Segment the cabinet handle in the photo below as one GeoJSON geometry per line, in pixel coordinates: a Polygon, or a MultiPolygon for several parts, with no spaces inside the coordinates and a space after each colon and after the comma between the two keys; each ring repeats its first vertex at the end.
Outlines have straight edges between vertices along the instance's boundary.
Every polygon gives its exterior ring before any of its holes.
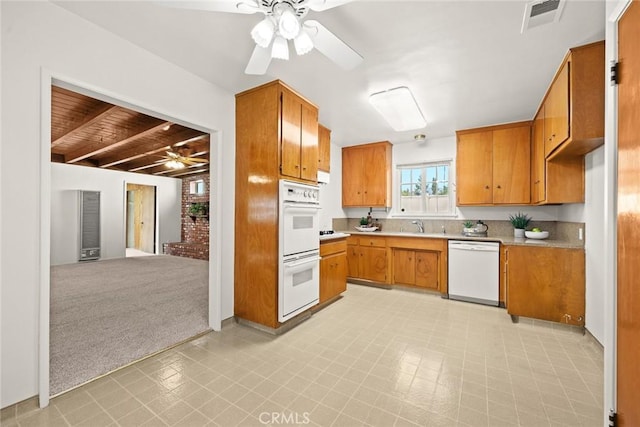
{"type": "Polygon", "coordinates": [[[491,186],[487,185],[486,184],[485,189],[490,189],[490,187],[491,186]]]}
{"type": "Polygon", "coordinates": [[[539,184],[540,182],[540,180],[537,180],[533,183],[535,184],[539,184]]]}
{"type": "Polygon", "coordinates": [[[498,189],[501,189],[501,186],[499,185],[498,184],[496,188],[498,189]]]}
{"type": "Polygon", "coordinates": [[[295,168],[298,169],[299,167],[299,165],[295,165],[295,168]]]}
{"type": "Polygon", "coordinates": [[[306,170],[308,168],[304,167],[303,166],[303,170],[306,170]]]}

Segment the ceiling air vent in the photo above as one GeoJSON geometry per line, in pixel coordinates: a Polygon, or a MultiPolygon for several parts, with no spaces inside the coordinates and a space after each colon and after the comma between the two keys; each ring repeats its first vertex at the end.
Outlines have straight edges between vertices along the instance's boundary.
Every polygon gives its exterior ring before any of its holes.
{"type": "Polygon", "coordinates": [[[536,1],[526,4],[525,8],[523,21],[521,31],[522,34],[527,30],[538,26],[548,24],[559,21],[566,0],[544,0],[542,1],[536,1]]]}

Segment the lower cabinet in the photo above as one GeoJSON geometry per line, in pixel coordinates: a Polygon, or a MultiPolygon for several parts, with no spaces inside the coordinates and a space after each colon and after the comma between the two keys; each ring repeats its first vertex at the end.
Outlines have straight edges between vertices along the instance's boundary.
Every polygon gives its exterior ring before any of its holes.
{"type": "Polygon", "coordinates": [[[505,263],[504,267],[507,309],[509,314],[582,326],[585,324],[585,255],[583,249],[556,248],[510,245],[505,247],[505,263]]]}
{"type": "Polygon", "coordinates": [[[337,296],[346,290],[347,264],[347,247],[346,238],[322,242],[320,246],[320,254],[322,258],[320,262],[320,292],[319,303],[321,304],[337,296]]]}
{"type": "Polygon", "coordinates": [[[398,284],[409,285],[436,290],[439,290],[439,252],[418,250],[402,249],[397,248],[393,250],[393,283],[398,284]]]}
{"type": "Polygon", "coordinates": [[[387,283],[387,258],[386,239],[383,237],[362,237],[352,236],[348,238],[348,252],[347,256],[348,264],[348,276],[360,279],[384,283],[387,283]]]}

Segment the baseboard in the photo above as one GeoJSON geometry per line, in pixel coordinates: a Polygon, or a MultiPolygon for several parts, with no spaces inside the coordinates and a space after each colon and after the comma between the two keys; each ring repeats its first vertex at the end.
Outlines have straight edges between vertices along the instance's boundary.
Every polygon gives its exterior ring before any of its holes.
{"type": "Polygon", "coordinates": [[[238,324],[249,327],[274,336],[281,335],[302,323],[310,318],[313,313],[311,308],[287,321],[277,328],[272,328],[261,324],[237,317],[236,320],[238,324]]]}

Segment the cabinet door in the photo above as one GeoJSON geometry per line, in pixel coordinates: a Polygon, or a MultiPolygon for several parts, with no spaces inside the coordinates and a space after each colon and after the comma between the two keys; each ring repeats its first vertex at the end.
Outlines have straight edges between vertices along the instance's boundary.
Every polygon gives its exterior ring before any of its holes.
{"type": "Polygon", "coordinates": [[[347,265],[347,277],[360,278],[359,272],[360,252],[358,245],[347,245],[347,257],[346,261],[347,265]]]}
{"type": "Polygon", "coordinates": [[[346,273],[347,267],[346,252],[340,252],[322,258],[320,262],[320,295],[319,302],[322,303],[338,295],[346,290],[346,273]]]}
{"type": "Polygon", "coordinates": [[[546,137],[545,146],[545,157],[549,156],[549,154],[569,137],[569,82],[570,62],[566,62],[552,84],[545,105],[545,133],[546,137]]]}
{"type": "Polygon", "coordinates": [[[532,130],[531,171],[531,203],[538,203],[544,202],[545,198],[546,179],[545,174],[545,161],[544,138],[544,105],[535,117],[532,130]]]}
{"type": "Polygon", "coordinates": [[[362,170],[362,158],[361,153],[362,149],[358,148],[344,148],[342,152],[342,206],[362,206],[363,195],[362,192],[363,183],[362,170]]]}
{"type": "Polygon", "coordinates": [[[493,172],[492,167],[492,147],[493,131],[484,131],[482,132],[462,134],[458,136],[457,147],[456,169],[457,179],[457,205],[490,204],[493,202],[492,181],[493,172]]]}
{"type": "Polygon", "coordinates": [[[415,251],[411,250],[397,249],[393,249],[393,283],[398,284],[414,285],[416,278],[416,268],[415,251]]]}
{"type": "Polygon", "coordinates": [[[301,174],[301,120],[302,100],[296,96],[287,91],[281,91],[281,174],[291,177],[300,178],[301,174]]]}
{"type": "Polygon", "coordinates": [[[416,251],[415,254],[416,263],[415,270],[415,285],[422,287],[436,290],[439,289],[439,268],[438,270],[439,262],[439,253],[434,251],[416,251]]]}
{"type": "Polygon", "coordinates": [[[318,125],[318,170],[330,172],[330,137],[331,131],[322,125],[318,125]]]}
{"type": "Polygon", "coordinates": [[[585,304],[585,258],[584,251],[580,249],[548,248],[539,248],[520,246],[509,246],[506,253],[507,263],[507,306],[509,314],[584,326],[585,304]]]}
{"type": "Polygon", "coordinates": [[[526,125],[517,127],[493,130],[493,204],[530,204],[530,127],[526,125]]]}
{"type": "Polygon", "coordinates": [[[300,178],[310,181],[317,182],[318,160],[318,116],[317,109],[304,102],[301,105],[301,139],[300,143],[301,157],[301,167],[300,178]]]}
{"type": "Polygon", "coordinates": [[[386,160],[387,156],[386,151],[387,147],[383,145],[375,145],[361,149],[362,159],[362,169],[364,173],[363,192],[363,199],[362,204],[365,206],[387,206],[387,169],[386,160]]]}
{"type": "Polygon", "coordinates": [[[360,259],[359,266],[360,278],[377,282],[386,283],[387,271],[387,267],[386,248],[360,246],[360,259]]]}

